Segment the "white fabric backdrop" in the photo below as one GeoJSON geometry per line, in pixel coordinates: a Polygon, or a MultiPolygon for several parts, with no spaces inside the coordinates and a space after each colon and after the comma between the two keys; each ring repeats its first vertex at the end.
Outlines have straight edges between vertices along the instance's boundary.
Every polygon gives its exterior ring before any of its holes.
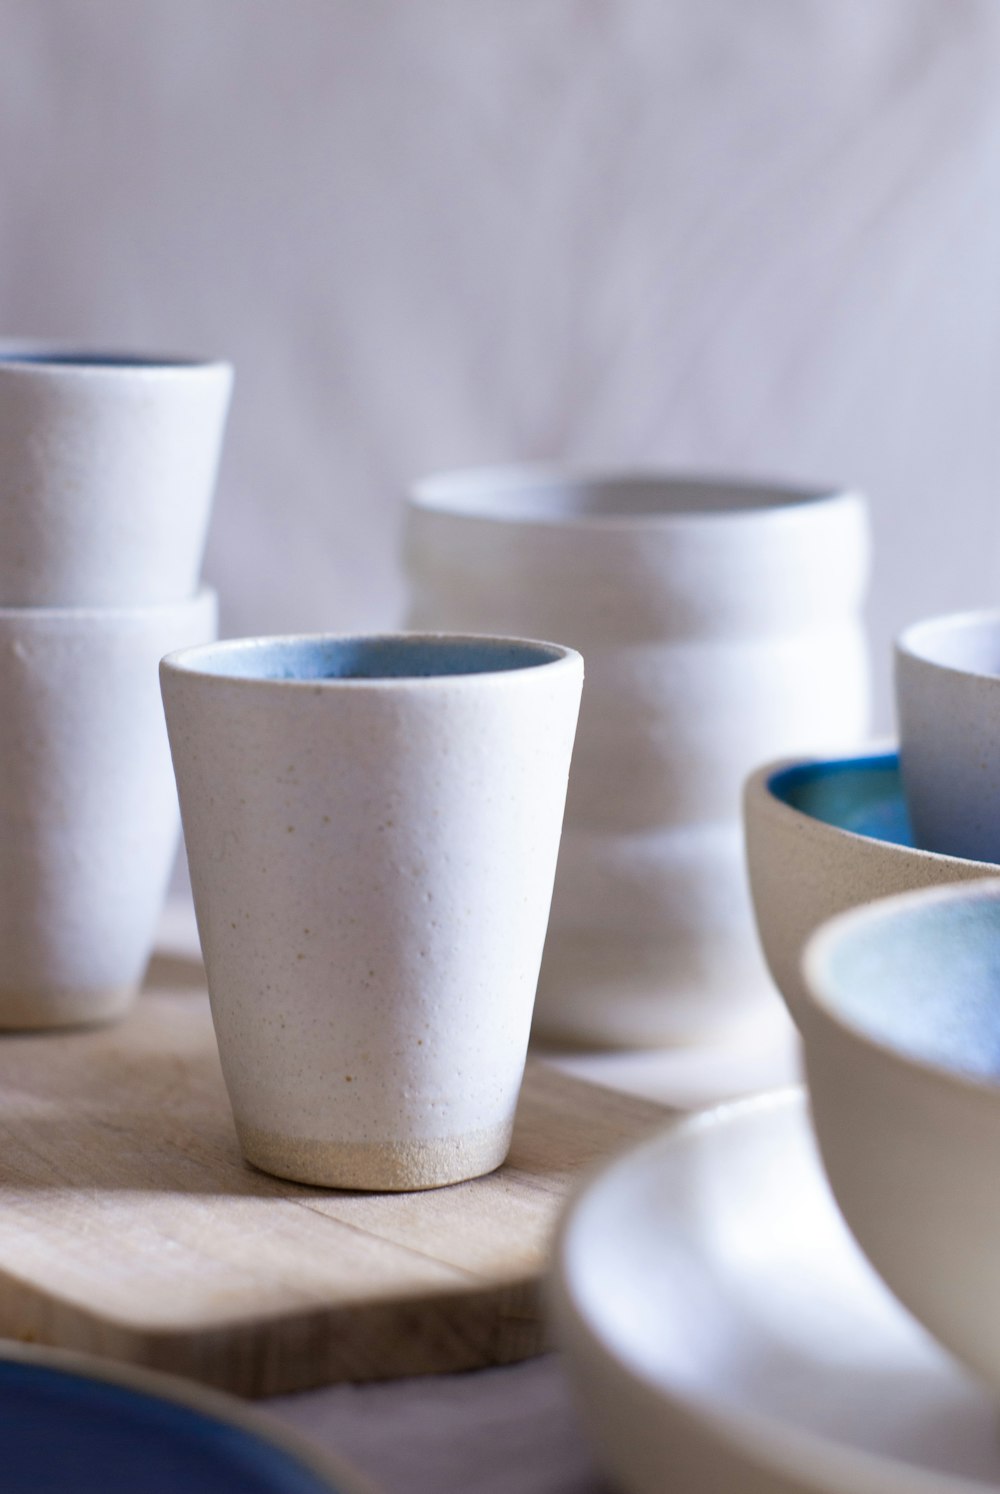
{"type": "MultiPolygon", "coordinates": [[[[404,595],[398,559],[402,491],[409,478],[436,466],[511,459],[674,464],[861,485],[871,496],[877,553],[871,615],[881,728],[888,725],[888,640],[903,622],[941,610],[1000,602],[1000,4],[992,0],[249,0],[0,0],[0,333],[232,356],[238,383],[206,571],[222,592],[225,632],[378,627],[399,621],[404,595]]],[[[398,1490],[593,1488],[557,1366],[549,1362],[465,1381],[338,1391],[285,1404],[281,1412],[360,1460],[398,1490]]]]}
{"type": "Polygon", "coordinates": [[[223,593],[225,631],[371,627],[399,622],[403,592],[397,557],[401,492],[409,477],[439,465],[519,458],[678,464],[861,484],[872,498],[878,559],[871,611],[882,726],[887,725],[887,641],[900,624],[924,613],[999,600],[998,414],[1000,292],[1000,7],[992,0],[533,0],[0,0],[0,331],[232,356],[238,385],[206,571],[223,593]]]}

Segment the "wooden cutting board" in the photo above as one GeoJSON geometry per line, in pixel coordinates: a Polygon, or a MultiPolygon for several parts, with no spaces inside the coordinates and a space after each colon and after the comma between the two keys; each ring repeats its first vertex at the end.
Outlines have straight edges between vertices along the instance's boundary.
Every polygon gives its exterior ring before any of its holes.
{"type": "Polygon", "coordinates": [[[309,1188],[277,1180],[249,1168],[240,1157],[221,1076],[200,965],[178,959],[159,959],[133,1015],[115,1027],[71,1034],[7,1035],[0,1038],[0,1335],[71,1348],[184,1375],[243,1395],[264,1396],[334,1382],[458,1370],[517,1361],[545,1348],[541,1285],[554,1223],[579,1171],[664,1120],[661,1107],[558,1074],[537,1060],[528,1065],[510,1161],[497,1173],[470,1183],[409,1195],[366,1195],[309,1188]]]}

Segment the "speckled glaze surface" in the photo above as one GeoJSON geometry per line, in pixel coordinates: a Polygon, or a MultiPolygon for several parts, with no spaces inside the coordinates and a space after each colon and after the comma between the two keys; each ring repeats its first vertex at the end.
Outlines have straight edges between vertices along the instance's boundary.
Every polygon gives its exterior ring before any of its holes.
{"type": "Polygon", "coordinates": [[[224,1072],[244,1155],[268,1171],[327,1186],[386,1190],[431,1187],[487,1172],[505,1157],[520,1084],[551,894],[582,680],[583,661],[571,650],[526,641],[398,636],[379,639],[242,640],[164,660],[161,676],[203,950],[224,1072]]]}
{"type": "Polygon", "coordinates": [[[804,950],[805,996],[800,1020],[815,1131],[831,1188],[859,1245],[899,1299],[939,1340],[993,1387],[1000,1390],[1000,1325],[994,1307],[1000,1285],[1000,1214],[996,1194],[996,1159],[1000,1145],[1000,880],[973,887],[923,889],[844,914],[819,930],[804,950]]]}
{"type": "Polygon", "coordinates": [[[232,380],[228,363],[155,359],[4,343],[0,354],[0,607],[127,606],[178,602],[191,598],[197,587],[232,380]]]}
{"type": "Polygon", "coordinates": [[[863,737],[867,721],[869,670],[859,614],[867,581],[868,541],[864,502],[859,495],[650,474],[581,475],[550,469],[509,468],[447,474],[426,480],[411,494],[407,539],[411,626],[521,632],[563,640],[584,652],[587,680],[566,813],[566,826],[536,1007],[536,1028],[545,1038],[597,1046],[646,1046],[693,1041],[752,1019],[774,996],[754,938],[739,830],[739,799],[744,776],[758,763],[778,753],[850,745],[863,737]]]}
{"type": "Polygon", "coordinates": [[[894,893],[1000,875],[1000,866],[925,851],[913,847],[896,752],[883,750],[864,757],[825,759],[786,759],[763,766],[748,779],[744,794],[744,819],[747,860],[757,928],[770,971],[797,1024],[805,998],[801,967],[802,950],[813,931],[833,915],[894,893]]]}
{"type": "Polygon", "coordinates": [[[206,589],[193,599],[171,606],[112,609],[0,609],[0,902],[0,1028],[37,1028],[102,1021],[121,1013],[133,999],[145,970],[176,847],[179,822],[166,733],[157,688],[157,664],[165,652],[214,638],[216,622],[215,594],[206,589]]]}
{"type": "Polygon", "coordinates": [[[948,615],[914,624],[900,635],[895,648],[895,688],[904,784],[916,843],[931,850],[981,860],[1000,861],[1000,611],[948,615]]]}

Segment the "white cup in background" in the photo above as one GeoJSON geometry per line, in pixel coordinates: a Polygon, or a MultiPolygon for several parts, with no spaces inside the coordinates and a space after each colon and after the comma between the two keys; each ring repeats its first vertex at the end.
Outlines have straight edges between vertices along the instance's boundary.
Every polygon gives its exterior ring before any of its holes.
{"type": "Polygon", "coordinates": [[[232,382],[232,369],[228,363],[1,344],[0,349],[0,607],[115,607],[177,602],[191,598],[197,589],[232,382]]]}
{"type": "Polygon", "coordinates": [[[0,609],[0,996],[0,1029],[51,1027],[103,1021],[123,1013],[136,993],[148,960],[176,848],[179,824],[176,796],[157,682],[157,663],[166,652],[214,638],[217,617],[214,593],[205,589],[193,598],[161,606],[110,609],[0,609]]]}
{"type": "Polygon", "coordinates": [[[895,648],[895,687],[903,784],[916,845],[925,849],[979,861],[1000,862],[1000,610],[940,616],[913,624],[901,633],[895,648]]]}

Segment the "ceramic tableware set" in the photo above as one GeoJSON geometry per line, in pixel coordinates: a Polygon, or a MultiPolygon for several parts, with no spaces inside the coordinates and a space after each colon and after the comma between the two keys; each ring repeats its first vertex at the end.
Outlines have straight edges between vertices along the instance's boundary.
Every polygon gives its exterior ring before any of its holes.
{"type": "Polygon", "coordinates": [[[102,1021],[121,1013],[133,999],[145,970],[176,847],[178,820],[166,735],[156,688],[156,663],[165,652],[215,636],[215,599],[197,580],[232,380],[227,364],[131,358],[7,344],[0,349],[0,742],[0,1028],[45,1028],[102,1021]]]}
{"type": "Polygon", "coordinates": [[[607,1467],[626,1489],[652,1493],[670,1472],[676,1488],[696,1494],[722,1487],[809,1494],[944,1494],[1000,1488],[994,1409],[1000,1389],[1000,1215],[994,1167],[1000,1144],[1000,613],[975,613],[932,619],[905,630],[895,648],[900,752],[776,762],[752,775],[745,796],[749,867],[762,939],[772,971],[803,1036],[809,1105],[792,1091],[704,1113],[615,1164],[582,1194],[563,1225],[554,1292],[563,1337],[607,1467]],[[620,1291],[601,1294],[612,1259],[620,1291]]]}
{"type": "Polygon", "coordinates": [[[853,493],[656,476],[584,476],[519,468],[444,475],[417,485],[408,510],[407,557],[413,595],[406,635],[245,639],[167,657],[160,674],[220,1056],[244,1156],[265,1170],[312,1184],[388,1191],[432,1187],[489,1172],[505,1158],[509,1144],[536,994],[535,1029],[583,1044],[630,1045],[688,1041],[749,1020],[773,994],[754,939],[741,848],[739,785],[753,758],[772,747],[856,741],[867,723],[867,661],[859,616],[868,568],[864,502],[853,493]],[[584,716],[574,750],[583,654],[588,658],[584,716]]]}

